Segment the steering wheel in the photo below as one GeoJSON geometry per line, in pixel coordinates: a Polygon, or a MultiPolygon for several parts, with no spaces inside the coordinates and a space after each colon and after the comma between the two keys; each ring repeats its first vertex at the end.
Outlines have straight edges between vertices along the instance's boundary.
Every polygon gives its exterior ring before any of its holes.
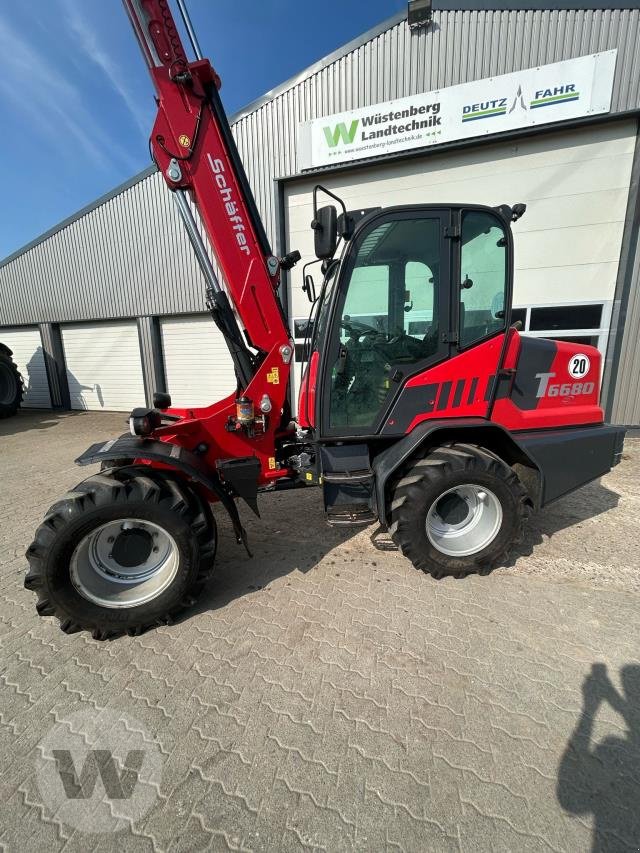
{"type": "Polygon", "coordinates": [[[411,337],[405,332],[404,328],[397,333],[397,334],[393,336],[388,339],[387,343],[392,344],[397,344],[406,337],[411,337]]]}
{"type": "Polygon", "coordinates": [[[367,335],[380,335],[379,331],[367,325],[349,320],[347,322],[344,318],[340,320],[340,326],[346,330],[351,335],[358,339],[367,335]]]}

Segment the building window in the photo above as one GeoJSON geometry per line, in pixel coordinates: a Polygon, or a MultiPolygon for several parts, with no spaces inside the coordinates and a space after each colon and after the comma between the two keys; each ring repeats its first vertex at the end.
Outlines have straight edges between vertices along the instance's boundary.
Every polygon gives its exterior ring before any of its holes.
{"type": "Polygon", "coordinates": [[[549,306],[532,308],[529,329],[533,331],[575,329],[598,329],[601,324],[603,304],[589,304],[587,305],[575,305],[549,306]]]}

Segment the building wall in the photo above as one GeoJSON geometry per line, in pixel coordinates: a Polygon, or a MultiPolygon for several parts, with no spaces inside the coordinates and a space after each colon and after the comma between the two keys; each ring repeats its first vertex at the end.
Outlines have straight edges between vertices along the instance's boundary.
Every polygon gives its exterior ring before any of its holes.
{"type": "MultiPolygon", "coordinates": [[[[526,201],[527,211],[514,227],[515,256],[514,305],[520,309],[524,330],[537,336],[579,338],[599,347],[604,358],[607,350],[609,321],[615,293],[636,139],[636,121],[629,119],[572,129],[449,152],[438,152],[354,171],[346,170],[330,176],[330,187],[354,210],[382,205],[434,203],[478,203],[492,206],[526,201]],[[553,306],[546,319],[539,306],[553,306]],[[596,317],[584,321],[585,313],[596,317]]],[[[313,176],[287,182],[285,194],[286,223],[292,246],[301,251],[303,262],[313,260],[312,203],[313,176]]],[[[298,345],[304,338],[304,321],[310,311],[308,301],[302,290],[302,263],[291,271],[289,300],[298,345]]],[[[301,362],[302,354],[298,346],[295,360],[301,362]]]]}
{"type": "Polygon", "coordinates": [[[14,325],[30,322],[55,322],[205,311],[203,278],[163,177],[157,171],[58,231],[0,268],[0,325],[14,325]]]}
{"type": "Polygon", "coordinates": [[[640,133],[637,138],[622,248],[615,299],[613,308],[612,329],[619,330],[611,338],[611,345],[607,354],[608,369],[605,373],[603,391],[608,409],[613,413],[616,423],[640,426],[640,348],[638,344],[640,329],[640,133]]]}
{"type": "Polygon", "coordinates": [[[321,116],[415,94],[614,48],[618,49],[611,113],[640,109],[640,10],[601,9],[597,10],[531,11],[434,11],[432,27],[411,32],[403,19],[337,59],[306,74],[294,84],[234,121],[233,130],[269,234],[275,235],[276,216],[271,177],[297,174],[297,124],[321,116]]]}
{"type": "MultiPolygon", "coordinates": [[[[533,10],[439,10],[436,0],[432,26],[411,32],[400,15],[315,65],[253,104],[232,119],[233,132],[270,239],[275,246],[279,219],[273,179],[298,173],[297,132],[299,123],[323,115],[613,48],[618,50],[612,102],[612,114],[640,110],[640,9],[533,10]]],[[[97,319],[140,318],[204,312],[204,281],[161,175],[147,173],[51,232],[0,264],[0,327],[39,323],[45,336],[52,334],[50,324],[97,319]]]]}

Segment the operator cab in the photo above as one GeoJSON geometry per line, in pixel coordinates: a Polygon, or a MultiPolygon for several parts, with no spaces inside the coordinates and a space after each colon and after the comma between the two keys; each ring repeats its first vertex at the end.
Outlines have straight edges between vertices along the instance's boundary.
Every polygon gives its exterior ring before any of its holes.
{"type": "Polygon", "coordinates": [[[312,358],[302,383],[300,422],[316,427],[318,437],[335,438],[378,435],[395,400],[408,379],[474,345],[504,331],[510,320],[512,277],[512,240],[510,223],[523,214],[525,205],[506,207],[417,205],[349,212],[335,195],[343,210],[339,217],[333,204],[317,209],[318,186],[314,192],[314,231],[316,256],[324,262],[325,278],[320,293],[310,349],[312,358]],[[341,237],[344,243],[340,261],[334,258],[341,237]]]}

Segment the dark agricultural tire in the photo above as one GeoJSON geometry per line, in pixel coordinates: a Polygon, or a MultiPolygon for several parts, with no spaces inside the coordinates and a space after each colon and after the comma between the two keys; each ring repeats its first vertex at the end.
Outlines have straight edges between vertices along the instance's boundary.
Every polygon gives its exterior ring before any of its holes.
{"type": "Polygon", "coordinates": [[[405,468],[392,493],[390,533],[397,546],[416,568],[437,578],[450,577],[461,578],[474,573],[486,574],[505,562],[512,547],[522,540],[525,523],[531,509],[531,501],[523,485],[511,467],[493,453],[476,445],[453,443],[431,449],[421,458],[413,459],[405,468]],[[497,498],[502,511],[502,519],[493,539],[484,547],[475,553],[463,556],[447,554],[437,548],[427,534],[427,517],[430,510],[444,493],[453,488],[467,484],[485,488],[497,498]]]}
{"type": "Polygon", "coordinates": [[[16,414],[22,402],[24,392],[23,379],[10,355],[10,351],[5,347],[0,346],[0,419],[11,417],[16,414]]]}
{"type": "Polygon", "coordinates": [[[96,640],[105,640],[125,634],[137,635],[151,627],[170,624],[178,613],[194,604],[212,573],[217,541],[217,531],[211,508],[196,492],[183,482],[167,473],[140,466],[95,474],[79,484],[50,508],[26,553],[30,566],[23,585],[37,594],[36,610],[40,616],[56,616],[64,633],[88,630],[96,640]],[[172,537],[178,553],[178,566],[175,576],[156,597],[144,603],[123,607],[105,607],[81,594],[71,579],[71,560],[77,545],[97,527],[120,519],[133,519],[157,525],[172,537]]]}

